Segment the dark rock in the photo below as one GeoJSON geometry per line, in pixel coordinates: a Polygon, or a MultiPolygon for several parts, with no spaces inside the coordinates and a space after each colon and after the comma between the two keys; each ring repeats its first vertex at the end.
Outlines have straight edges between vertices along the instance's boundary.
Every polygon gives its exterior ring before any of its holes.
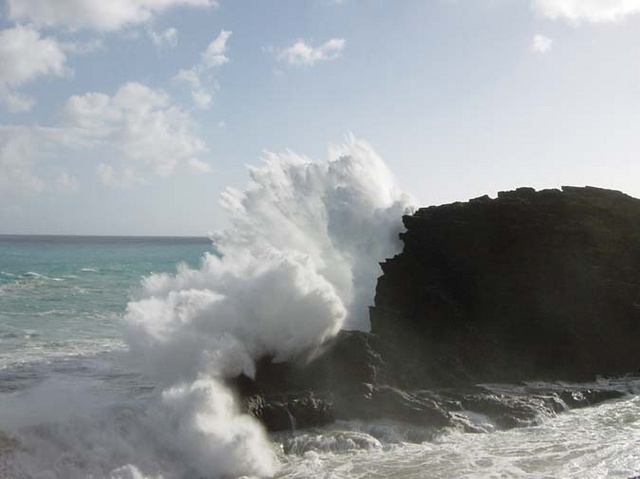
{"type": "Polygon", "coordinates": [[[234,382],[241,395],[245,397],[255,394],[276,394],[284,392],[297,392],[311,390],[350,392],[362,391],[369,384],[377,382],[377,376],[383,365],[383,361],[376,347],[377,339],[374,335],[359,331],[342,331],[319,350],[286,362],[273,363],[272,358],[263,358],[257,365],[257,372],[254,380],[241,375],[234,382]]]}
{"type": "Polygon", "coordinates": [[[272,431],[287,430],[293,427],[301,428],[319,426],[332,422],[335,418],[334,403],[346,404],[348,398],[356,399],[369,393],[372,384],[378,382],[378,374],[383,366],[383,361],[373,344],[377,341],[376,337],[368,333],[357,331],[341,331],[334,339],[324,346],[321,351],[314,351],[309,354],[287,362],[275,363],[268,357],[258,362],[255,380],[242,375],[231,382],[245,400],[245,409],[264,423],[272,431]]]}
{"type": "Polygon", "coordinates": [[[339,402],[336,406],[336,417],[346,419],[375,419],[388,418],[403,421],[417,425],[439,427],[452,426],[452,415],[431,398],[422,398],[415,394],[387,386],[380,387],[372,387],[367,394],[357,394],[341,397],[339,402]]]}
{"type": "Polygon", "coordinates": [[[333,405],[332,397],[316,397],[312,391],[298,395],[292,394],[282,394],[278,396],[270,396],[254,395],[245,399],[245,407],[248,412],[265,424],[270,431],[282,431],[321,426],[334,422],[333,405]]]}
{"type": "Polygon", "coordinates": [[[640,350],[637,345],[640,334],[640,201],[618,192],[593,188],[563,187],[562,191],[522,189],[501,193],[494,200],[483,198],[473,201],[420,209],[413,216],[405,216],[404,251],[383,264],[384,275],[378,281],[375,306],[371,310],[372,332],[384,340],[381,354],[393,369],[390,373],[401,386],[466,384],[482,381],[515,381],[534,378],[584,380],[599,374],[622,374],[639,370],[640,350]]]}
{"type": "Polygon", "coordinates": [[[552,416],[567,409],[564,403],[555,395],[542,396],[528,395],[499,395],[489,393],[466,395],[462,400],[463,407],[467,410],[485,415],[501,429],[506,429],[536,424],[544,417],[552,416]]]}
{"type": "Polygon", "coordinates": [[[567,406],[571,408],[579,408],[594,405],[609,400],[618,399],[624,396],[626,392],[608,389],[599,390],[599,389],[586,388],[584,389],[559,391],[558,395],[567,406]]]}
{"type": "Polygon", "coordinates": [[[284,363],[275,363],[268,356],[258,363],[256,378],[240,377],[232,381],[244,400],[246,410],[264,422],[271,431],[320,426],[337,419],[393,419],[420,426],[457,427],[471,432],[477,429],[468,413],[480,413],[501,429],[526,425],[569,408],[588,406],[623,395],[625,391],[545,383],[544,387],[523,386],[523,380],[590,380],[597,375],[619,375],[637,371],[640,366],[640,237],[640,201],[618,192],[592,188],[562,187],[562,191],[525,188],[499,193],[495,200],[485,196],[462,203],[419,209],[414,215],[404,217],[403,252],[381,264],[383,275],[378,281],[375,304],[370,310],[372,333],[343,331],[320,351],[313,351],[284,363]],[[477,383],[520,383],[497,392],[477,383]]]}

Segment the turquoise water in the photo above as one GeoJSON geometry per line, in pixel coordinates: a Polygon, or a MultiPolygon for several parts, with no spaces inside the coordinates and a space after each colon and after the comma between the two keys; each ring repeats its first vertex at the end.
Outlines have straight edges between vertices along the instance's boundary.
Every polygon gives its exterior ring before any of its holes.
{"type": "Polygon", "coordinates": [[[153,272],[173,272],[180,261],[196,268],[204,252],[214,250],[208,238],[94,237],[64,236],[0,236],[0,369],[31,362],[41,362],[68,356],[92,354],[122,347],[121,319],[129,299],[138,287],[143,277],[153,272]]]}
{"type": "MultiPolygon", "coordinates": [[[[0,479],[172,479],[229,478],[235,475],[200,474],[194,465],[212,458],[214,468],[229,462],[225,455],[235,449],[216,449],[219,443],[242,446],[233,459],[242,464],[243,444],[231,426],[246,425],[246,418],[231,422],[219,417],[221,405],[231,407],[228,395],[218,404],[213,396],[196,420],[209,435],[199,435],[195,442],[183,433],[193,425],[172,413],[177,405],[192,410],[205,389],[195,389],[198,397],[180,396],[182,385],[159,394],[153,380],[129,357],[122,336],[122,320],[129,298],[134,297],[142,279],[151,273],[173,272],[180,261],[197,268],[205,252],[214,252],[210,240],[197,238],[109,238],[0,236],[0,479]]],[[[269,440],[279,465],[274,477],[285,479],[320,478],[476,479],[603,478],[626,479],[640,474],[640,395],[640,384],[635,378],[626,388],[635,392],[620,400],[541,419],[534,427],[474,434],[445,430],[430,443],[403,442],[404,430],[413,426],[382,421],[337,423],[326,428],[273,435],[269,440]],[[284,454],[283,443],[301,443],[300,453],[284,454]]],[[[171,365],[161,360],[160,369],[171,365]]],[[[494,431],[489,422],[484,429],[494,431]]]]}

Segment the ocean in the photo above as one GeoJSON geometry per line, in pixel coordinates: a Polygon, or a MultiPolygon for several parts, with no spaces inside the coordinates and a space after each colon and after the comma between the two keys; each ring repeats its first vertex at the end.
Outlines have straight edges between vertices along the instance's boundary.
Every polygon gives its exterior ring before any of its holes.
{"type": "MultiPolygon", "coordinates": [[[[385,166],[366,145],[354,144],[335,161],[315,162],[290,155],[251,171],[252,181],[245,191],[227,191],[224,196],[231,227],[209,239],[31,236],[0,236],[0,479],[184,479],[250,477],[305,478],[421,478],[425,479],[492,478],[629,478],[640,475],[640,378],[600,379],[594,387],[624,391],[622,398],[557,414],[544,410],[525,427],[503,430],[485,416],[469,414],[479,433],[432,429],[387,421],[348,421],[317,429],[267,434],[255,420],[241,412],[234,392],[227,387],[224,379],[255,372],[254,361],[267,353],[281,360],[321,344],[343,328],[366,328],[367,308],[373,301],[379,261],[400,251],[401,214],[411,211],[411,199],[396,188],[385,166]]],[[[517,390],[523,385],[486,385],[499,391],[517,390]]]]}

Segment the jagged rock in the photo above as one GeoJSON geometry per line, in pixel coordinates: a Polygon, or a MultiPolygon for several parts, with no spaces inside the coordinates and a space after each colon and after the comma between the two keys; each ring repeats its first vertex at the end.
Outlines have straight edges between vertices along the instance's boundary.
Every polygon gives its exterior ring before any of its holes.
{"type": "Polygon", "coordinates": [[[424,398],[410,392],[387,386],[373,387],[365,394],[358,394],[342,397],[336,408],[336,416],[345,419],[373,419],[388,418],[403,421],[417,425],[443,427],[453,425],[453,419],[450,413],[430,397],[424,398]]]}
{"type": "Polygon", "coordinates": [[[341,332],[319,350],[313,351],[306,355],[284,362],[274,362],[268,357],[258,362],[256,376],[253,380],[242,375],[235,380],[235,386],[244,397],[256,394],[276,394],[284,391],[295,392],[305,391],[311,389],[351,392],[366,389],[365,385],[377,382],[378,373],[383,369],[383,362],[376,344],[378,340],[374,335],[360,331],[345,331],[341,332]]]}
{"type": "Polygon", "coordinates": [[[343,331],[320,351],[313,351],[285,363],[274,363],[270,357],[258,362],[256,378],[239,377],[234,382],[249,412],[263,421],[271,431],[320,426],[337,419],[394,419],[418,425],[440,427],[454,426],[473,432],[475,426],[464,419],[465,412],[484,414],[500,428],[531,424],[542,415],[553,415],[567,408],[582,407],[621,396],[625,392],[595,387],[555,386],[544,389],[521,387],[502,394],[473,385],[480,383],[513,382],[536,379],[581,381],[603,374],[619,375],[639,370],[640,350],[636,345],[640,336],[640,201],[618,192],[593,188],[563,187],[562,191],[525,188],[499,194],[495,200],[486,196],[462,203],[420,209],[413,215],[404,217],[403,252],[381,264],[384,275],[378,281],[375,306],[370,309],[372,332],[343,331]]]}
{"type": "Polygon", "coordinates": [[[316,397],[313,392],[307,392],[298,395],[294,394],[266,395],[256,395],[246,398],[245,405],[247,411],[266,425],[270,431],[281,431],[320,426],[328,424],[334,421],[332,397],[316,397]]]}
{"type": "Polygon", "coordinates": [[[413,216],[405,216],[404,252],[382,264],[384,274],[378,281],[375,306],[371,311],[372,332],[383,340],[385,362],[397,366],[393,371],[400,385],[473,383],[479,381],[510,381],[537,378],[583,380],[601,374],[618,374],[637,371],[640,364],[640,349],[636,347],[640,334],[640,201],[618,192],[593,188],[564,187],[561,191],[524,189],[500,193],[497,199],[484,197],[468,202],[420,209],[413,216]]]}

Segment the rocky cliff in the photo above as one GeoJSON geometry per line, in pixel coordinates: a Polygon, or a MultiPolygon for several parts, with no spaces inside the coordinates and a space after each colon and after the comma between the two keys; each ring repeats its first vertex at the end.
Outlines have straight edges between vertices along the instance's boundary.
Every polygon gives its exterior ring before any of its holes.
{"type": "Polygon", "coordinates": [[[420,209],[414,215],[404,217],[404,252],[382,264],[384,274],[378,281],[375,305],[371,310],[371,332],[383,339],[388,362],[401,364],[410,359],[411,365],[393,369],[401,384],[522,380],[527,379],[588,379],[600,374],[618,374],[639,371],[640,358],[640,201],[619,192],[593,188],[565,187],[560,190],[537,191],[527,188],[501,193],[494,199],[483,197],[467,202],[420,209]]]}
{"type": "Polygon", "coordinates": [[[552,413],[618,396],[625,391],[584,387],[524,388],[516,394],[499,394],[475,384],[486,382],[516,382],[526,380],[588,380],[600,375],[623,375],[639,371],[640,354],[640,201],[619,192],[593,188],[564,187],[561,191],[524,188],[499,194],[497,198],[481,197],[468,202],[425,208],[403,218],[406,229],[401,235],[405,250],[383,263],[371,316],[371,333],[343,331],[314,362],[301,359],[275,365],[267,358],[259,364],[256,379],[238,378],[236,384],[248,409],[272,430],[319,425],[338,419],[366,419],[389,418],[433,426],[457,426],[469,431],[474,428],[459,411],[475,411],[489,416],[505,427],[529,423],[539,414],[552,413]]]}

